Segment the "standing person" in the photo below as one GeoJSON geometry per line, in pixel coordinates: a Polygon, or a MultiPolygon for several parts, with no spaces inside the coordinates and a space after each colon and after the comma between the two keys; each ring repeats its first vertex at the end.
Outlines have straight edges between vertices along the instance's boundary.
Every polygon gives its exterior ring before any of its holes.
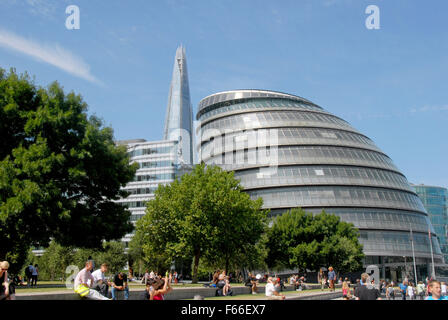
{"type": "Polygon", "coordinates": [[[330,291],[335,291],[335,287],[336,275],[335,270],[334,272],[333,267],[330,266],[328,269],[329,270],[328,275],[329,285],[330,291]]]}
{"type": "Polygon", "coordinates": [[[321,288],[321,290],[322,292],[325,288],[326,280],[325,276],[321,276],[323,277],[320,279],[321,288]]]}
{"type": "Polygon", "coordinates": [[[74,291],[82,297],[89,299],[98,300],[111,300],[106,297],[100,294],[98,291],[89,289],[94,284],[94,279],[90,271],[92,268],[92,261],[86,261],[85,266],[76,276],[74,282],[74,291]],[[90,285],[88,284],[90,280],[90,285]]]}
{"type": "Polygon", "coordinates": [[[178,274],[176,270],[174,273],[174,283],[177,284],[178,284],[178,274]]]}
{"type": "Polygon", "coordinates": [[[356,298],[356,300],[381,300],[381,296],[379,290],[372,286],[369,280],[369,276],[366,272],[361,275],[361,280],[363,284],[356,288],[355,294],[356,298]]]}
{"type": "Polygon", "coordinates": [[[94,271],[92,274],[94,280],[93,282],[92,289],[96,290],[106,297],[108,296],[108,291],[110,285],[111,287],[111,282],[106,279],[105,274],[106,273],[108,269],[108,265],[105,263],[103,263],[98,270],[94,271]]]}
{"type": "Polygon", "coordinates": [[[393,286],[391,285],[393,284],[388,284],[386,287],[386,296],[387,300],[395,300],[395,291],[393,286]]]}
{"type": "Polygon", "coordinates": [[[130,266],[128,271],[128,275],[127,279],[128,277],[128,282],[130,282],[135,281],[133,273],[133,270],[130,266]]]}
{"type": "Polygon", "coordinates": [[[423,282],[421,281],[419,281],[416,288],[417,297],[418,295],[420,300],[424,300],[425,294],[425,286],[423,282]]]}
{"type": "Polygon", "coordinates": [[[27,282],[27,286],[30,287],[32,287],[33,280],[33,276],[34,268],[33,264],[30,261],[30,263],[25,271],[26,271],[27,282]]]}
{"type": "Polygon", "coordinates": [[[403,281],[399,286],[401,294],[402,294],[402,300],[406,300],[407,290],[407,288],[408,286],[406,281],[403,281]]]}
{"type": "Polygon", "coordinates": [[[172,274],[169,274],[169,277],[165,276],[164,279],[156,279],[152,286],[152,291],[150,288],[150,300],[163,300],[165,299],[165,295],[172,291],[172,289],[170,285],[170,283],[172,279],[172,274]]]}
{"type": "Polygon", "coordinates": [[[431,280],[428,284],[428,289],[431,294],[432,295],[428,296],[425,300],[447,300],[447,297],[441,295],[441,286],[439,281],[435,280],[431,280]]]}
{"type": "Polygon", "coordinates": [[[120,272],[116,274],[114,280],[111,285],[112,287],[111,291],[112,295],[112,300],[117,300],[117,291],[124,291],[124,299],[127,300],[129,299],[129,290],[127,277],[124,273],[120,272]]]}
{"type": "Polygon", "coordinates": [[[32,275],[32,281],[31,286],[37,287],[35,286],[37,286],[38,274],[39,274],[38,269],[38,264],[35,264],[33,268],[32,275]]]}
{"type": "Polygon", "coordinates": [[[381,293],[383,293],[383,289],[385,284],[383,280],[380,280],[379,287],[380,294],[381,293]]]}
{"type": "Polygon", "coordinates": [[[407,295],[408,295],[410,300],[414,300],[415,298],[415,289],[412,282],[410,282],[407,288],[407,295]]]}
{"type": "Polygon", "coordinates": [[[321,286],[321,287],[322,292],[324,288],[323,287],[322,282],[324,278],[324,273],[322,268],[321,267],[317,276],[318,280],[318,282],[321,286]]]}
{"type": "Polygon", "coordinates": [[[355,297],[356,299],[356,294],[357,290],[361,285],[360,279],[356,279],[356,281],[353,287],[353,294],[355,297]]]}
{"type": "Polygon", "coordinates": [[[32,279],[32,275],[34,267],[33,266],[31,262],[30,262],[28,266],[25,269],[25,275],[27,283],[27,287],[30,287],[31,285],[32,279]]]}
{"type": "Polygon", "coordinates": [[[442,296],[446,296],[447,294],[447,286],[445,282],[441,282],[441,294],[442,296]]]}
{"type": "Polygon", "coordinates": [[[285,298],[285,296],[277,291],[275,288],[275,283],[272,277],[268,277],[266,286],[265,287],[265,293],[266,297],[270,300],[284,300],[285,298]]]}
{"type": "Polygon", "coordinates": [[[148,271],[148,268],[147,270],[146,268],[145,273],[142,279],[141,283],[145,284],[145,286],[150,278],[150,275],[148,271]]]}

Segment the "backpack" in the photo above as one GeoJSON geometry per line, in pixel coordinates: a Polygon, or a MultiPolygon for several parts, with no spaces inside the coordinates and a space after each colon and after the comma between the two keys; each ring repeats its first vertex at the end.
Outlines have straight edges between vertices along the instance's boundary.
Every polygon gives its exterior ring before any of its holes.
{"type": "Polygon", "coordinates": [[[27,266],[25,270],[25,275],[28,279],[29,278],[32,276],[32,271],[30,270],[30,266],[27,266]]]}

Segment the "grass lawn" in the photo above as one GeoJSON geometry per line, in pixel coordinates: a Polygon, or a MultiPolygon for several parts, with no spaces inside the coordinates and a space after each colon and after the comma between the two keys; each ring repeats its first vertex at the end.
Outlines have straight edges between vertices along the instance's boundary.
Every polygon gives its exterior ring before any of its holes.
{"type": "Polygon", "coordinates": [[[40,293],[47,292],[49,293],[59,291],[65,291],[69,292],[69,291],[73,292],[73,289],[67,289],[66,287],[48,288],[28,288],[24,287],[20,288],[21,287],[16,287],[16,294],[32,293],[36,293],[36,292],[40,293]]]}
{"type": "MultiPolygon", "coordinates": [[[[29,288],[25,286],[16,287],[16,293],[26,293],[45,292],[66,291],[64,290],[70,291],[74,289],[66,289],[65,282],[57,281],[38,281],[37,288],[29,288]],[[54,287],[46,288],[40,286],[47,286],[50,285],[58,285],[58,287],[54,287]]],[[[204,284],[198,284],[184,283],[174,284],[174,283],[170,285],[174,288],[202,288],[204,284]]],[[[130,290],[135,289],[139,290],[139,289],[143,290],[145,287],[145,285],[138,282],[130,282],[129,284],[130,290]]],[[[232,287],[238,287],[243,286],[243,284],[233,284],[232,287]]]]}

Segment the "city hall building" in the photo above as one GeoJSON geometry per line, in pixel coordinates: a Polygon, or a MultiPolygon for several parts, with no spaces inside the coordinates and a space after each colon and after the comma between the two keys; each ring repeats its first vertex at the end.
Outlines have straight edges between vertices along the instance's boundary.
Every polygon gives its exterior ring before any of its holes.
{"type": "Polygon", "coordinates": [[[261,197],[264,201],[264,208],[269,209],[274,216],[292,208],[300,207],[309,212],[318,213],[324,210],[328,213],[336,214],[344,221],[353,223],[360,231],[360,239],[366,256],[365,265],[375,264],[380,267],[381,278],[395,279],[403,277],[405,265],[407,274],[413,273],[413,257],[415,256],[418,278],[431,274],[430,267],[433,259],[436,264],[442,263],[442,254],[436,235],[423,204],[405,177],[386,154],[369,138],[355,129],[347,122],[310,101],[295,95],[265,90],[236,90],[213,94],[200,101],[196,118],[200,124],[197,130],[199,159],[207,164],[215,164],[235,173],[247,193],[254,199],[261,197]]]}

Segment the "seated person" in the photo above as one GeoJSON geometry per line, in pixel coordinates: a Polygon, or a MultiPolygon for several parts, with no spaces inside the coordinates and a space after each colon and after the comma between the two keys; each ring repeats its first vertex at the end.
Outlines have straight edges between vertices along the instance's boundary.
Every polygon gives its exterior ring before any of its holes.
{"type": "Polygon", "coordinates": [[[92,286],[92,289],[99,291],[102,295],[107,297],[108,293],[108,289],[111,284],[105,277],[105,273],[106,273],[108,269],[108,265],[105,263],[103,263],[100,268],[92,273],[93,279],[94,277],[94,282],[92,286]]]}
{"type": "Polygon", "coordinates": [[[26,285],[23,281],[22,277],[18,275],[16,275],[15,277],[14,275],[13,282],[15,285],[16,286],[26,286],[26,285]]]}
{"type": "Polygon", "coordinates": [[[124,273],[120,272],[115,276],[113,283],[112,281],[112,287],[111,291],[113,300],[117,300],[116,293],[117,295],[117,291],[124,291],[124,296],[125,300],[129,300],[129,290],[127,281],[127,277],[124,273]]]}
{"type": "Polygon", "coordinates": [[[9,263],[7,261],[3,261],[1,262],[0,263],[0,300],[15,300],[15,294],[14,285],[10,285],[9,281],[8,276],[9,263]]]}
{"type": "Polygon", "coordinates": [[[172,280],[172,274],[168,274],[170,275],[163,278],[164,279],[156,278],[148,290],[150,295],[150,300],[163,300],[165,299],[165,295],[172,291],[170,284],[172,280]]]}
{"type": "Polygon", "coordinates": [[[153,285],[155,282],[155,280],[153,279],[149,279],[146,283],[145,291],[143,292],[142,296],[142,300],[151,300],[151,292],[154,290],[153,285]]]}
{"type": "Polygon", "coordinates": [[[230,289],[230,285],[228,280],[229,279],[225,277],[224,274],[220,274],[218,279],[217,286],[218,290],[217,288],[215,295],[218,296],[231,296],[233,295],[233,291],[230,289]]]}
{"type": "Polygon", "coordinates": [[[266,297],[270,300],[284,300],[286,296],[278,292],[275,288],[276,282],[278,282],[271,277],[268,277],[267,283],[265,289],[265,293],[266,297]]]}

